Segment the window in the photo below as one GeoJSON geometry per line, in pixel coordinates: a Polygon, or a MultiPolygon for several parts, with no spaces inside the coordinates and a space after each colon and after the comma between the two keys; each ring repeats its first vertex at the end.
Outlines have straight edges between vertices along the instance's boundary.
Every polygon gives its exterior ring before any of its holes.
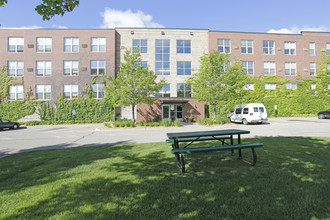
{"type": "Polygon", "coordinates": [[[177,75],[191,75],[191,62],[183,61],[178,61],[177,64],[177,75]]]}
{"type": "Polygon", "coordinates": [[[77,97],[78,97],[78,85],[64,85],[64,98],[67,99],[71,99],[77,97]]]}
{"type": "Polygon", "coordinates": [[[316,83],[311,83],[311,89],[314,90],[316,89],[316,83]]]}
{"type": "Polygon", "coordinates": [[[285,55],[296,55],[296,42],[284,42],[284,49],[285,55]]]}
{"type": "Polygon", "coordinates": [[[241,114],[242,113],[242,109],[241,108],[237,108],[235,112],[235,114],[241,114]]]}
{"type": "Polygon", "coordinates": [[[328,90],[330,90],[330,83],[328,83],[328,90]]]}
{"type": "Polygon", "coordinates": [[[330,56],[330,43],[327,43],[326,46],[326,55],[329,56],[330,56]]]}
{"type": "Polygon", "coordinates": [[[231,41],[228,39],[218,39],[218,52],[223,53],[231,53],[231,41]]]}
{"type": "Polygon", "coordinates": [[[79,38],[64,38],[64,52],[79,52],[79,38]]]}
{"type": "Polygon", "coordinates": [[[155,97],[170,97],[170,84],[166,84],[168,85],[163,86],[162,90],[161,88],[157,93],[156,91],[155,97]]]}
{"type": "Polygon", "coordinates": [[[140,64],[142,67],[147,68],[148,66],[148,62],[146,61],[141,61],[140,64]]]}
{"type": "Polygon", "coordinates": [[[148,49],[148,41],[146,40],[133,40],[133,50],[134,52],[137,47],[139,47],[140,51],[138,52],[143,53],[147,53],[148,49]]]}
{"type": "Polygon", "coordinates": [[[191,53],[191,41],[189,40],[177,40],[177,53],[182,54],[180,53],[189,54],[191,53]]]}
{"type": "Polygon", "coordinates": [[[274,83],[265,83],[264,87],[265,86],[264,88],[267,90],[275,90],[276,88],[276,84],[274,83]]]}
{"type": "Polygon", "coordinates": [[[98,61],[91,61],[91,75],[100,75],[105,73],[105,61],[101,61],[97,60],[98,61]]]}
{"type": "Polygon", "coordinates": [[[155,71],[157,75],[170,75],[170,40],[156,40],[155,45],[156,43],[155,50],[155,71]]]}
{"type": "Polygon", "coordinates": [[[52,52],[52,38],[37,38],[37,52],[52,52]]]}
{"type": "Polygon", "coordinates": [[[309,45],[309,52],[310,56],[315,56],[315,43],[314,42],[310,42],[309,45]]]}
{"type": "Polygon", "coordinates": [[[276,71],[275,62],[264,62],[264,75],[276,75],[276,71]]]}
{"type": "Polygon", "coordinates": [[[91,51],[94,52],[105,52],[106,50],[106,38],[91,38],[91,51]]]}
{"type": "Polygon", "coordinates": [[[36,88],[36,96],[37,100],[50,100],[51,98],[51,85],[37,85],[36,88]]]}
{"type": "Polygon", "coordinates": [[[297,84],[295,83],[286,83],[286,89],[290,89],[295,90],[297,89],[297,84]]]}
{"type": "Polygon", "coordinates": [[[39,76],[50,76],[51,74],[52,65],[51,61],[37,61],[36,64],[36,75],[39,76]]]}
{"type": "Polygon", "coordinates": [[[241,40],[241,53],[244,54],[253,54],[253,41],[251,40],[241,40]]]}
{"type": "Polygon", "coordinates": [[[23,100],[23,85],[13,85],[9,87],[9,93],[8,100],[23,100]]]}
{"type": "Polygon", "coordinates": [[[285,62],[285,75],[287,75],[291,76],[296,75],[296,63],[294,62],[285,62]]]}
{"type": "Polygon", "coordinates": [[[248,90],[254,90],[254,84],[252,83],[248,83],[250,84],[246,84],[243,88],[243,89],[248,90]]]}
{"type": "Polygon", "coordinates": [[[191,94],[191,84],[185,83],[178,83],[177,86],[177,97],[192,97],[191,94]]]}
{"type": "Polygon", "coordinates": [[[249,112],[249,108],[243,108],[243,114],[248,114],[249,112]]]}
{"type": "Polygon", "coordinates": [[[64,75],[68,75],[72,76],[74,75],[78,75],[79,61],[64,61],[64,75]]]}
{"type": "Polygon", "coordinates": [[[253,75],[254,73],[254,62],[252,61],[242,61],[242,67],[247,73],[248,74],[253,75]]]}
{"type": "Polygon", "coordinates": [[[311,76],[315,76],[316,74],[316,65],[313,61],[313,63],[310,63],[310,74],[311,76]]]}
{"type": "Polygon", "coordinates": [[[275,41],[263,41],[263,54],[274,55],[275,53],[275,41]]]}
{"type": "Polygon", "coordinates": [[[104,90],[104,84],[92,84],[92,88],[94,93],[94,98],[97,99],[102,99],[104,96],[105,95],[104,90]]]}
{"type": "Polygon", "coordinates": [[[8,75],[11,76],[17,77],[18,76],[23,76],[24,70],[24,62],[22,61],[8,61],[8,75]]]}
{"type": "Polygon", "coordinates": [[[24,38],[10,37],[9,36],[8,43],[8,52],[24,52],[24,38]]]}

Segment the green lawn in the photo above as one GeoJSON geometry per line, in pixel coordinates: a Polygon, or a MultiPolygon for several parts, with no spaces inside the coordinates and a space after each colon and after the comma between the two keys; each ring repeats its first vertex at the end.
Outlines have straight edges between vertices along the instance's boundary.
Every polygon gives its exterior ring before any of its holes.
{"type": "MultiPolygon", "coordinates": [[[[228,152],[216,152],[186,155],[185,159],[187,164],[187,173],[182,175],[170,150],[172,145],[164,143],[88,147],[35,151],[10,156],[0,159],[0,219],[195,219],[330,219],[330,138],[288,137],[243,139],[243,142],[263,142],[265,147],[256,149],[258,161],[255,167],[250,166],[228,152]]],[[[248,160],[252,159],[251,150],[243,150],[243,156],[248,160]]]]}

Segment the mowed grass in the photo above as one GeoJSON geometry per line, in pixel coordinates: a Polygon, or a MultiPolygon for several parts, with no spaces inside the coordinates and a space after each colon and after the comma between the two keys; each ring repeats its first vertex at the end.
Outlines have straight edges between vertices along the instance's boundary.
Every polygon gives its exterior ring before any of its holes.
{"type": "MultiPolygon", "coordinates": [[[[35,151],[10,156],[0,159],[0,219],[323,219],[330,218],[330,138],[288,137],[278,137],[274,138],[265,138],[243,139],[243,142],[263,142],[265,147],[256,149],[258,161],[255,167],[250,166],[228,152],[216,152],[186,155],[187,173],[182,175],[170,150],[172,145],[164,143],[88,147],[35,151]]],[[[247,160],[252,160],[251,150],[245,149],[242,156],[247,160]]],[[[212,144],[199,142],[196,146],[212,144]]]]}

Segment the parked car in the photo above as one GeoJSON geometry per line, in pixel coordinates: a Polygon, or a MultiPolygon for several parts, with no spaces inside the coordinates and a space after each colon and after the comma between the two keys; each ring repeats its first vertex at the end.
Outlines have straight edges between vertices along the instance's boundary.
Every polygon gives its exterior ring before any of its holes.
{"type": "Polygon", "coordinates": [[[318,118],[321,119],[330,118],[330,109],[327,110],[323,111],[322,111],[318,113],[318,118]]]}
{"type": "Polygon", "coordinates": [[[235,106],[227,115],[227,116],[231,122],[235,122],[242,123],[246,125],[249,123],[256,123],[261,124],[266,121],[267,121],[267,112],[265,106],[261,103],[243,103],[245,104],[240,104],[235,106]]]}
{"type": "Polygon", "coordinates": [[[21,125],[17,122],[12,122],[6,119],[2,118],[0,118],[0,130],[3,130],[4,128],[15,129],[19,128],[20,126],[21,125]]]}

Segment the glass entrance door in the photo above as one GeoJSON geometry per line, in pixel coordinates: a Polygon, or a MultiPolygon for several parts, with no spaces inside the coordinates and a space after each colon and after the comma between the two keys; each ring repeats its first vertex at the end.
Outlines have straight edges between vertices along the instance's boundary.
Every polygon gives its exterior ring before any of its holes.
{"type": "Polygon", "coordinates": [[[172,121],[177,120],[183,121],[183,105],[181,104],[163,104],[162,107],[162,120],[167,119],[172,121]]]}

